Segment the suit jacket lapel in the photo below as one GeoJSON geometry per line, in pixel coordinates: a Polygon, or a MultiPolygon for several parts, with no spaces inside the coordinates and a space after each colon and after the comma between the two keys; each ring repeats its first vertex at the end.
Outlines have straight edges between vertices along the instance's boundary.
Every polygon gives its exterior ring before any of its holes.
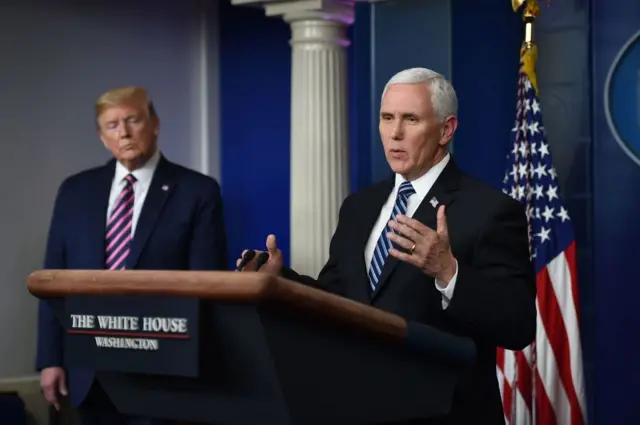
{"type": "MultiPolygon", "coordinates": [[[[434,230],[437,230],[437,210],[442,205],[449,206],[453,201],[452,192],[457,190],[460,172],[452,157],[413,215],[413,218],[419,221],[434,230]]],[[[386,261],[376,287],[376,289],[371,295],[372,301],[381,293],[399,262],[398,258],[389,255],[386,261]]]]}
{"type": "Polygon", "coordinates": [[[356,226],[354,240],[356,244],[353,251],[360,256],[354,261],[356,272],[356,278],[354,287],[356,291],[352,298],[364,303],[369,303],[371,299],[369,281],[364,253],[373,227],[379,216],[381,208],[386,201],[394,186],[394,178],[382,182],[372,190],[368,197],[363,200],[363,204],[360,208],[362,212],[359,216],[356,226]]]}
{"type": "Polygon", "coordinates": [[[135,232],[131,246],[131,250],[126,262],[127,269],[132,269],[136,267],[138,260],[143,249],[157,223],[159,217],[166,202],[175,188],[176,180],[174,166],[163,157],[161,157],[156,168],[137,223],[135,232]]]}
{"type": "Polygon", "coordinates": [[[105,262],[105,232],[107,216],[108,203],[115,170],[115,160],[110,160],[100,171],[97,175],[95,185],[90,188],[90,192],[86,198],[86,212],[87,227],[85,235],[89,240],[88,265],[95,269],[103,269],[105,262]]]}

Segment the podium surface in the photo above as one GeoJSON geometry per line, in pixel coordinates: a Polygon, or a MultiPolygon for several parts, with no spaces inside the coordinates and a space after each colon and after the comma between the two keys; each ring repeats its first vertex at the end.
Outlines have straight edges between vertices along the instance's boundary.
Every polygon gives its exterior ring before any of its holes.
{"type": "Polygon", "coordinates": [[[470,339],[451,335],[360,303],[280,278],[260,273],[169,271],[40,270],[27,277],[29,291],[49,304],[65,329],[65,367],[97,370],[97,378],[118,409],[124,413],[201,423],[227,425],[323,425],[393,423],[443,416],[450,410],[458,375],[474,361],[475,347],[470,339]]]}

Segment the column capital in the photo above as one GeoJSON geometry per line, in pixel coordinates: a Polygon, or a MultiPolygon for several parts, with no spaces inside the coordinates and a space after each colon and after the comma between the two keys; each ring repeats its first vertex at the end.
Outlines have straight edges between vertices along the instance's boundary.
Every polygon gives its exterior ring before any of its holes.
{"type": "Polygon", "coordinates": [[[354,7],[356,0],[231,0],[232,5],[262,5],[265,10],[266,16],[280,16],[288,22],[292,22],[302,20],[321,20],[338,22],[349,25],[353,23],[355,18],[354,7]]]}

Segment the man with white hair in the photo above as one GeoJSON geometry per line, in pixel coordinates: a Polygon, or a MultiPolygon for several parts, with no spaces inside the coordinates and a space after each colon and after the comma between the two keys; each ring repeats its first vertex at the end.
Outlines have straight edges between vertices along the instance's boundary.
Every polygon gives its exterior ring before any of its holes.
{"type": "MultiPolygon", "coordinates": [[[[459,381],[450,414],[427,423],[463,425],[474,424],[492,425],[505,424],[496,372],[496,347],[521,350],[534,340],[536,325],[536,281],[529,255],[527,220],[523,206],[519,202],[462,172],[456,165],[447,148],[457,128],[457,98],[451,83],[438,73],[421,67],[400,71],[386,84],[381,101],[379,129],[387,161],[396,176],[346,198],[340,210],[339,222],[330,246],[330,257],[317,279],[300,275],[284,267],[274,234],[269,236],[266,243],[269,259],[259,271],[281,276],[335,293],[452,333],[471,337],[477,345],[477,357],[473,368],[459,381]]],[[[245,266],[246,271],[257,270],[254,259],[245,266]]]]}

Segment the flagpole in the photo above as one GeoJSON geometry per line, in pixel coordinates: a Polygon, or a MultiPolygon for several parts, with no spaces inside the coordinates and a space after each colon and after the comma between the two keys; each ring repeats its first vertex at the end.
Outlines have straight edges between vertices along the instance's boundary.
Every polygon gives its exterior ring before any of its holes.
{"type": "MultiPolygon", "coordinates": [[[[535,68],[537,60],[537,47],[534,41],[534,24],[536,19],[540,14],[539,0],[511,0],[513,11],[517,13],[520,8],[524,5],[522,16],[525,23],[525,38],[521,50],[521,54],[524,58],[524,71],[528,76],[537,94],[538,90],[535,68]]],[[[547,0],[547,5],[549,5],[551,0],[547,0]]]]}
{"type": "MultiPolygon", "coordinates": [[[[537,47],[534,41],[534,27],[535,19],[540,15],[540,9],[538,0],[511,0],[513,11],[517,13],[524,5],[522,16],[525,26],[525,36],[520,52],[522,67],[522,71],[526,73],[536,93],[538,93],[538,89],[537,78],[535,69],[537,60],[537,47]]],[[[531,355],[531,420],[532,425],[537,425],[537,393],[536,389],[537,385],[537,352],[536,341],[536,337],[529,347],[531,355]]],[[[513,396],[511,410],[511,424],[514,425],[517,416],[516,407],[516,397],[513,396]]],[[[518,388],[518,369],[517,360],[515,360],[514,371],[514,388],[518,388]]],[[[551,0],[547,0],[548,5],[551,0]]]]}

